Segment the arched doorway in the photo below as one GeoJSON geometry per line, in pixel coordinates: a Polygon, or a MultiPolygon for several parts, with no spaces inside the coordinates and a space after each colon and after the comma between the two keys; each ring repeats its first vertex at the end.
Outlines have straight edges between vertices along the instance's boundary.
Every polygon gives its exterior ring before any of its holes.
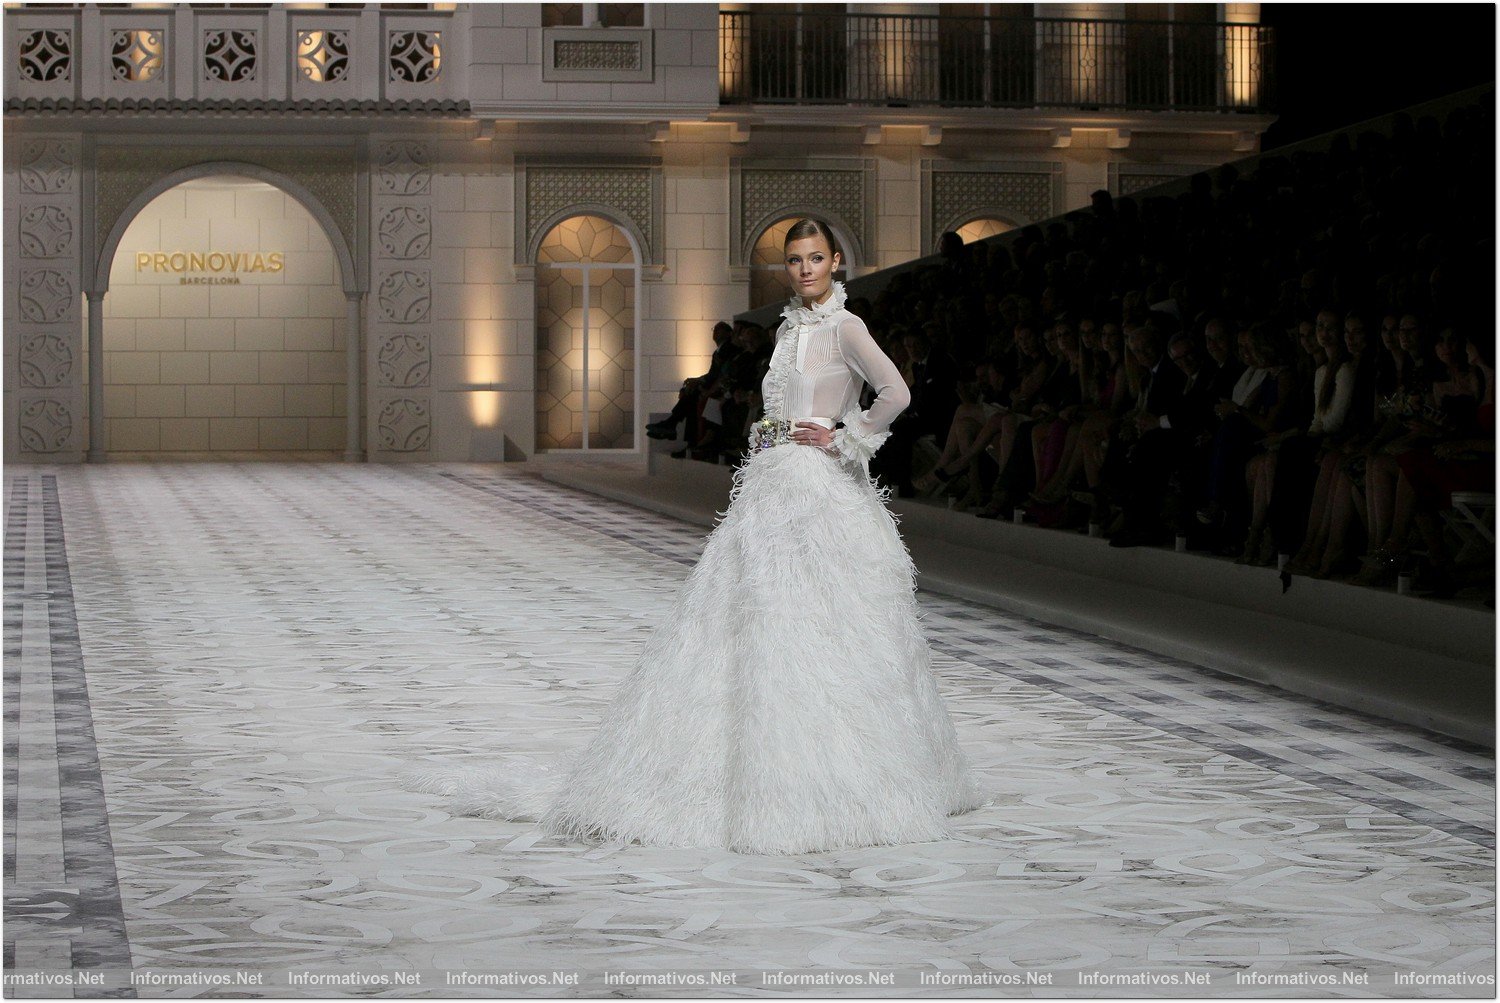
{"type": "Polygon", "coordinates": [[[100,243],[89,290],[89,461],[102,462],[108,453],[191,454],[338,454],[349,460],[362,460],[363,397],[360,391],[360,331],[363,291],[349,242],[327,209],[297,181],[255,163],[205,162],[163,175],[128,202],[100,243]],[[158,424],[135,424],[117,445],[106,435],[111,403],[158,424]],[[112,338],[116,350],[138,352],[135,358],[106,366],[105,318],[136,321],[112,338]],[[111,301],[111,286],[125,271],[151,274],[154,282],[120,282],[129,291],[111,301]],[[174,294],[162,313],[162,288],[186,290],[186,299],[174,294]],[[137,336],[143,318],[148,332],[143,343],[137,336]],[[109,403],[105,391],[112,378],[116,388],[109,403]],[[192,341],[187,333],[187,321],[197,321],[192,341]],[[136,237],[158,246],[134,247],[136,237]]]}
{"type": "Polygon", "coordinates": [[[983,217],[968,221],[955,230],[966,245],[971,243],[1004,233],[1016,228],[1014,224],[1001,219],[989,217],[983,217]]]}
{"type": "Polygon", "coordinates": [[[536,446],[538,450],[620,450],[637,448],[636,304],[640,278],[639,255],[627,231],[601,216],[583,214],[564,219],[548,232],[538,248],[536,274],[536,446]]]}
{"type": "Polygon", "coordinates": [[[347,438],[348,376],[347,313],[338,257],[316,218],[290,194],[262,180],[233,175],[213,175],[184,181],[156,195],[129,218],[108,267],[108,296],[103,298],[103,449],[112,455],[181,456],[196,454],[299,454],[330,459],[344,450],[347,438]]]}
{"type": "MultiPolygon", "coordinates": [[[[785,303],[792,295],[792,286],[785,269],[783,251],[786,234],[801,216],[789,216],[773,223],[762,232],[753,246],[750,263],[750,309],[776,304],[785,303]]],[[[842,266],[834,275],[837,280],[845,281],[852,266],[846,242],[841,240],[842,266]]]]}

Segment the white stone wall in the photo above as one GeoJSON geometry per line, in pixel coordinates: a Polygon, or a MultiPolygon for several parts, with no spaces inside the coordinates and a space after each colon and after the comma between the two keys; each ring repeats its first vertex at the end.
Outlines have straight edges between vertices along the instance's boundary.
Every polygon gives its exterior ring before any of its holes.
{"type": "Polygon", "coordinates": [[[106,448],[114,453],[340,450],[345,442],[345,388],[344,299],[332,250],[320,227],[299,202],[269,184],[217,177],[181,184],[153,200],[129,225],[112,264],[104,314],[105,426],[106,448]],[[137,270],[137,252],[282,252],[285,266],[280,272],[239,273],[239,285],[182,285],[180,274],[137,270]]]}

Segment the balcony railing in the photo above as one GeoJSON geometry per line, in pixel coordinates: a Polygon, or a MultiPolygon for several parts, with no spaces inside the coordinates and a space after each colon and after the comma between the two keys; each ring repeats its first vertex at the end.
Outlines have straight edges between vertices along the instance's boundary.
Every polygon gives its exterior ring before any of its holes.
{"type": "Polygon", "coordinates": [[[858,104],[862,105],[1161,110],[1209,112],[1263,112],[1271,109],[1272,32],[1264,25],[1208,22],[824,13],[813,9],[801,13],[742,11],[720,12],[720,87],[722,104],[858,104]]]}
{"type": "Polygon", "coordinates": [[[390,9],[375,4],[326,7],[92,4],[8,7],[5,11],[5,98],[49,102],[58,107],[71,103],[110,102],[123,107],[188,102],[241,102],[271,105],[451,101],[465,97],[466,42],[463,19],[453,11],[390,9]]]}

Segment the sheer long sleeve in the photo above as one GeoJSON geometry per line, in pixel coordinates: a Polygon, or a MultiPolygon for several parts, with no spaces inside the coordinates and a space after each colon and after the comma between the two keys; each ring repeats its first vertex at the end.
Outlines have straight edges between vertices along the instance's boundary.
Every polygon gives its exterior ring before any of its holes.
{"type": "Polygon", "coordinates": [[[860,411],[857,405],[839,418],[845,426],[834,433],[833,446],[844,458],[862,462],[868,461],[889,435],[889,428],[898,415],[911,404],[910,391],[895,364],[878,346],[862,321],[857,316],[849,315],[840,321],[837,331],[840,354],[850,369],[876,390],[877,396],[867,411],[860,411]]]}

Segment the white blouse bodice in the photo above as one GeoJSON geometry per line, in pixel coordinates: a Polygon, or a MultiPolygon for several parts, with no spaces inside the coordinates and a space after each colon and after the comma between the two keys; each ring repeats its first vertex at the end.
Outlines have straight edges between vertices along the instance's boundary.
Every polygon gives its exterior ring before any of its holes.
{"type": "Polygon", "coordinates": [[[830,428],[842,421],[846,435],[839,438],[851,445],[864,444],[867,450],[851,451],[836,441],[835,449],[851,458],[866,459],[882,442],[892,422],[910,403],[910,392],[894,363],[881,351],[861,319],[844,308],[845,296],[841,283],[835,283],[829,299],[813,307],[804,307],[797,298],[783,311],[784,320],[776,333],[776,344],[762,388],[765,418],[816,422],[830,428]],[[868,411],[861,411],[858,406],[864,383],[868,382],[878,394],[868,411]]]}

